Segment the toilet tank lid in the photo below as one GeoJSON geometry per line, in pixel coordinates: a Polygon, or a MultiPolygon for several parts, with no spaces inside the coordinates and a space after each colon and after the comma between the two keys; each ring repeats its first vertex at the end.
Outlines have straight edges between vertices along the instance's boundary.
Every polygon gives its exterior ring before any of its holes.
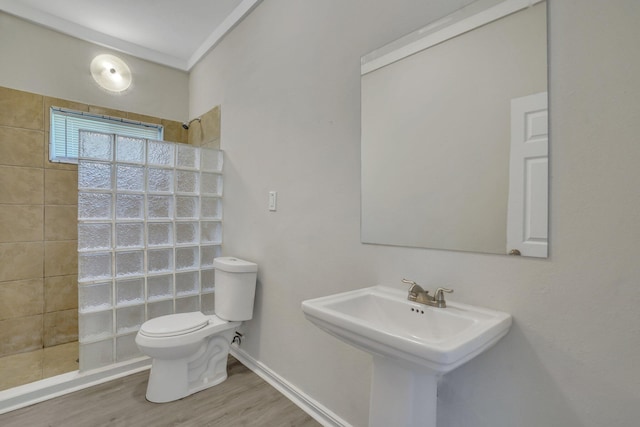
{"type": "Polygon", "coordinates": [[[191,312],[187,313],[181,313],[162,316],[148,320],[141,326],[140,331],[143,335],[154,337],[164,337],[181,335],[201,329],[209,323],[209,318],[200,312],[191,312]]]}
{"type": "Polygon", "coordinates": [[[214,268],[220,270],[228,272],[257,272],[257,264],[244,260],[234,257],[218,257],[214,259],[214,268]]]}

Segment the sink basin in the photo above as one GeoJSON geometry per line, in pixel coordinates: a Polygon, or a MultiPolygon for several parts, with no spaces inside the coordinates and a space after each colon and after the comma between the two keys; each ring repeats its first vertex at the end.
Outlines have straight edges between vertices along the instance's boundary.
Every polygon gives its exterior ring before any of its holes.
{"type": "Polygon", "coordinates": [[[386,287],[376,286],[304,301],[301,307],[307,319],[330,334],[373,355],[373,364],[369,416],[369,427],[436,427],[437,391],[438,377],[467,362],[493,345],[508,332],[511,324],[510,314],[448,301],[446,308],[431,307],[407,300],[407,292],[386,287]]]}
{"type": "Polygon", "coordinates": [[[429,369],[436,375],[446,373],[470,360],[494,344],[509,331],[512,316],[505,313],[454,302],[447,302],[447,308],[435,308],[407,300],[407,292],[381,286],[376,286],[304,301],[302,305],[303,312],[309,320],[325,331],[348,343],[374,354],[398,359],[429,369]]]}

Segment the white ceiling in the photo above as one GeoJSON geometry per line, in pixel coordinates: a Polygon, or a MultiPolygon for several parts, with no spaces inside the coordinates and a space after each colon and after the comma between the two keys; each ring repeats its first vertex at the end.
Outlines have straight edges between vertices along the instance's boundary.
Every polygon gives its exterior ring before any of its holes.
{"type": "Polygon", "coordinates": [[[72,36],[144,59],[182,70],[187,71],[262,0],[69,0],[0,0],[0,10],[41,25],[72,36]]]}

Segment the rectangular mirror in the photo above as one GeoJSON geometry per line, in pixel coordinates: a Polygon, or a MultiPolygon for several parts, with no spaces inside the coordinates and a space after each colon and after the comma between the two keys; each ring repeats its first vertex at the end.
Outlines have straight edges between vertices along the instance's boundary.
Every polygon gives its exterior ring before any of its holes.
{"type": "Polygon", "coordinates": [[[367,243],[540,257],[547,257],[548,211],[547,49],[546,2],[538,0],[479,0],[449,16],[362,57],[361,224],[362,243],[367,243]]]}

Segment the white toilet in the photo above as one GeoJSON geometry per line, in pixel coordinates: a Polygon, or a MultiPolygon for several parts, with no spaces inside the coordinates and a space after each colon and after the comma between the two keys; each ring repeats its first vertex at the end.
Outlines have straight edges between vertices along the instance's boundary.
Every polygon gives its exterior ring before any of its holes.
{"type": "Polygon", "coordinates": [[[215,315],[205,315],[200,312],[182,313],[163,316],[149,320],[142,325],[135,340],[142,353],[152,358],[152,364],[146,396],[149,401],[159,403],[173,401],[223,382],[227,377],[227,359],[231,342],[241,322],[252,318],[257,274],[257,264],[231,257],[219,257],[214,260],[215,276],[215,315]]]}

